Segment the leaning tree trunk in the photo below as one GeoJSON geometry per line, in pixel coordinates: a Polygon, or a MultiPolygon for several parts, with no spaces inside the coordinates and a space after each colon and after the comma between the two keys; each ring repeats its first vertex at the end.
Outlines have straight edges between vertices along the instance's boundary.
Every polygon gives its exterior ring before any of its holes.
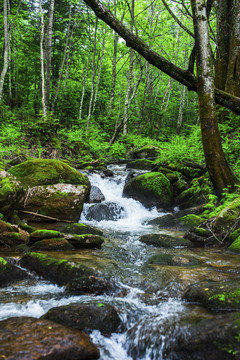
{"type": "Polygon", "coordinates": [[[215,190],[218,195],[221,195],[224,188],[233,188],[235,181],[234,175],[228,165],[223,152],[216,114],[216,106],[214,94],[214,83],[213,70],[211,58],[211,51],[209,38],[207,12],[206,11],[205,0],[191,0],[191,4],[193,13],[196,48],[197,81],[197,88],[199,108],[199,115],[201,128],[203,148],[205,156],[206,164],[209,174],[215,190]]]}

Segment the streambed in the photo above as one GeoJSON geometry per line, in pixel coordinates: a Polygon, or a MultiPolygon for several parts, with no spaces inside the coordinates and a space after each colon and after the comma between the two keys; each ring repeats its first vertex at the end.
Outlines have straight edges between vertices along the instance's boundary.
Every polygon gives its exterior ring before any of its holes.
{"type": "MultiPolygon", "coordinates": [[[[233,254],[228,254],[216,249],[197,249],[177,248],[173,249],[157,248],[146,245],[139,241],[139,237],[144,234],[155,233],[169,234],[180,238],[184,234],[176,229],[166,230],[147,224],[148,221],[165,214],[159,213],[156,209],[148,210],[139,203],[132,199],[122,198],[122,190],[127,173],[124,166],[111,166],[115,177],[103,178],[97,174],[90,175],[91,183],[99,187],[105,196],[105,202],[117,203],[118,209],[118,219],[97,221],[93,219],[87,220],[88,209],[92,204],[86,204],[80,222],[87,223],[98,227],[104,232],[105,242],[100,250],[87,250],[49,253],[49,255],[59,258],[65,258],[76,263],[80,262],[96,270],[102,276],[115,282],[120,289],[116,296],[75,296],[67,295],[64,291],[64,287],[60,287],[38,278],[28,280],[7,288],[0,289],[0,320],[15,316],[28,316],[39,317],[53,307],[76,302],[86,303],[94,300],[100,303],[108,303],[115,306],[123,323],[121,333],[114,334],[110,337],[105,337],[95,330],[91,335],[93,342],[98,345],[101,352],[101,360],[136,360],[140,359],[149,360],[171,359],[171,350],[175,342],[182,337],[187,330],[187,326],[200,320],[214,318],[214,314],[195,304],[189,304],[182,300],[182,296],[187,286],[201,280],[209,279],[220,280],[239,277],[240,268],[239,257],[233,254]],[[202,265],[188,266],[149,265],[148,260],[152,255],[164,254],[190,257],[200,261],[202,265]]],[[[1,252],[1,256],[9,257],[13,262],[17,261],[19,254],[1,252]]]]}

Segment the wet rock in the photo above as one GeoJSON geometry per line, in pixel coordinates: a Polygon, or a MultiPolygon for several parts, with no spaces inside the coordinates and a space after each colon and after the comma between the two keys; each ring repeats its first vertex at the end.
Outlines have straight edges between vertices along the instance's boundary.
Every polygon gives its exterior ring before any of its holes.
{"type": "Polygon", "coordinates": [[[176,226],[177,225],[177,221],[174,215],[172,214],[165,214],[164,216],[158,217],[147,222],[147,225],[157,225],[161,228],[171,228],[176,226]]]}
{"type": "Polygon", "coordinates": [[[240,323],[240,313],[232,313],[228,314],[219,315],[211,319],[203,320],[189,327],[182,328],[182,332],[184,335],[180,339],[176,339],[170,350],[169,348],[170,354],[168,358],[172,360],[215,360],[238,360],[240,357],[240,345],[239,341],[240,323]]]}
{"type": "Polygon", "coordinates": [[[29,270],[34,271],[39,275],[48,280],[59,285],[66,285],[70,281],[76,278],[79,278],[84,275],[93,275],[93,271],[85,266],[81,265],[82,264],[75,265],[64,259],[57,259],[43,254],[31,252],[31,253],[24,254],[20,261],[20,265],[28,269],[29,270]]]}
{"type": "Polygon", "coordinates": [[[191,302],[196,302],[200,303],[205,307],[213,311],[240,311],[240,278],[235,280],[230,280],[215,282],[217,281],[203,281],[195,284],[189,287],[185,292],[184,299],[191,302]]]}
{"type": "Polygon", "coordinates": [[[94,330],[98,330],[105,336],[110,336],[112,332],[117,332],[118,329],[121,323],[121,321],[116,310],[112,305],[101,303],[89,303],[83,304],[75,303],[64,306],[56,307],[49,310],[42,318],[53,321],[60,324],[78,329],[88,333],[94,330]]]}
{"type": "Polygon", "coordinates": [[[86,234],[103,235],[103,231],[93,226],[79,223],[73,223],[67,225],[65,224],[63,228],[60,230],[64,233],[77,234],[79,235],[86,234]]]}
{"type": "Polygon", "coordinates": [[[69,282],[66,287],[66,291],[71,292],[69,293],[74,293],[74,295],[100,295],[111,292],[113,288],[113,286],[110,282],[106,280],[93,275],[82,275],[81,277],[77,278],[76,278],[72,281],[69,282]]]}
{"type": "Polygon", "coordinates": [[[178,255],[162,254],[158,254],[160,255],[155,255],[149,258],[148,263],[148,264],[155,265],[161,265],[180,266],[198,266],[202,264],[201,262],[196,259],[185,256],[178,255]]]}
{"type": "Polygon", "coordinates": [[[7,217],[9,217],[15,209],[19,209],[20,205],[23,203],[24,199],[24,192],[23,188],[21,184],[17,179],[17,178],[8,172],[4,171],[0,171],[0,208],[2,213],[7,217]]]}
{"type": "MultiPolygon", "coordinates": [[[[62,220],[78,221],[80,217],[85,199],[87,195],[89,188],[85,185],[80,185],[64,184],[61,183],[53,185],[36,186],[29,189],[27,198],[25,202],[24,209],[26,211],[37,213],[62,220]]],[[[41,218],[39,219],[42,221],[45,219],[41,218]]]]}
{"type": "Polygon", "coordinates": [[[29,278],[29,275],[24,271],[16,266],[9,263],[3,258],[0,257],[0,287],[3,287],[25,279],[29,278]]]}
{"type": "Polygon", "coordinates": [[[41,360],[46,359],[63,360],[77,360],[81,359],[89,360],[98,359],[100,355],[98,349],[90,340],[88,335],[78,330],[66,327],[48,320],[38,319],[27,317],[20,317],[16,318],[11,318],[0,322],[0,353],[3,360],[41,360]]]}
{"type": "Polygon", "coordinates": [[[109,177],[113,177],[114,175],[113,171],[109,169],[103,169],[102,172],[104,175],[104,176],[109,177]]]}
{"type": "Polygon", "coordinates": [[[172,248],[177,247],[193,247],[192,243],[188,240],[181,238],[175,238],[169,235],[161,234],[145,234],[140,237],[139,240],[144,243],[148,245],[152,245],[156,247],[172,248]]]}
{"type": "Polygon", "coordinates": [[[84,235],[65,235],[65,237],[72,246],[77,249],[100,248],[104,241],[104,238],[98,235],[86,234],[82,234],[84,235]]]}
{"type": "Polygon", "coordinates": [[[87,220],[94,220],[98,221],[107,220],[111,220],[115,221],[119,219],[124,217],[124,208],[115,203],[107,202],[106,203],[96,204],[90,206],[85,216],[87,220]]]}
{"type": "Polygon", "coordinates": [[[170,182],[163,173],[155,172],[150,172],[145,174],[135,177],[129,180],[125,185],[123,191],[123,196],[128,198],[132,198],[139,201],[145,206],[149,208],[156,206],[158,208],[167,208],[171,207],[173,200],[173,195],[171,187],[170,182]]]}
{"type": "Polygon", "coordinates": [[[33,244],[30,249],[32,251],[66,251],[75,249],[75,247],[68,241],[64,238],[54,238],[52,239],[46,239],[38,241],[33,244]]]}
{"type": "Polygon", "coordinates": [[[105,197],[100,189],[96,186],[92,185],[91,188],[89,196],[89,203],[100,203],[105,200],[105,197]]]}
{"type": "Polygon", "coordinates": [[[182,217],[178,218],[178,224],[179,224],[184,227],[189,229],[191,228],[199,225],[204,221],[202,217],[198,215],[193,214],[189,214],[182,217]]]}

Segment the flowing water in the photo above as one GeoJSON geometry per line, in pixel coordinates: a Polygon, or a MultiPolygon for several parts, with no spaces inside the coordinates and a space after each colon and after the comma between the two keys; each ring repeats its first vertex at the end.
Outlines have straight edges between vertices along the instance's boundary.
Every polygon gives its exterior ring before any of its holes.
{"type": "MultiPolygon", "coordinates": [[[[98,345],[101,352],[101,360],[152,360],[171,359],[171,350],[174,344],[184,336],[188,325],[205,318],[211,318],[215,315],[208,312],[198,305],[188,304],[182,300],[182,296],[187,286],[201,280],[207,279],[220,280],[239,276],[240,266],[237,256],[213,250],[177,248],[173,249],[158,249],[144,244],[139,241],[139,237],[143,234],[152,233],[164,233],[179,237],[183,234],[176,229],[166,230],[146,224],[149,220],[164,215],[155,209],[148,210],[132,199],[122,198],[122,191],[127,173],[122,166],[111,166],[115,177],[103,178],[97,174],[90,175],[91,183],[101,189],[106,199],[103,203],[115,203],[116,215],[115,220],[104,220],[100,221],[88,220],[88,210],[93,204],[86,204],[80,222],[86,223],[99,227],[104,233],[105,241],[101,249],[93,250],[73,251],[61,253],[48,253],[56,257],[63,257],[75,262],[81,262],[94,269],[102,276],[113,281],[117,284],[119,291],[113,296],[74,296],[66,295],[64,288],[52,284],[36,277],[7,288],[0,289],[0,320],[15,316],[28,316],[39,317],[47,312],[50,308],[75,302],[85,303],[91,301],[108,303],[115,306],[123,323],[121,333],[115,334],[107,338],[97,331],[93,331],[91,337],[94,343],[98,345]],[[203,265],[194,267],[180,266],[164,266],[148,265],[147,261],[153,255],[162,253],[188,256],[200,260],[203,265]]],[[[17,261],[18,254],[11,254],[11,261],[17,261]]]]}

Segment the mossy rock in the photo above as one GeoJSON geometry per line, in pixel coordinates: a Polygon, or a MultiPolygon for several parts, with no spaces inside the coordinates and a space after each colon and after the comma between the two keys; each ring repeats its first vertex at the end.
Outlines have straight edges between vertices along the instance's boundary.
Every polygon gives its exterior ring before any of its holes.
{"type": "Polygon", "coordinates": [[[69,242],[70,244],[74,246],[74,248],[79,249],[96,248],[100,248],[104,241],[104,238],[98,235],[86,234],[82,234],[84,235],[66,235],[65,237],[69,242]]]}
{"type": "Polygon", "coordinates": [[[185,228],[190,228],[195,227],[199,225],[203,222],[203,218],[200,216],[193,214],[189,214],[187,215],[182,217],[178,219],[178,223],[182,226],[187,227],[185,228]]]}
{"type": "Polygon", "coordinates": [[[173,201],[173,194],[170,182],[163,173],[155,172],[151,172],[133,178],[128,181],[124,187],[123,191],[123,195],[129,198],[129,197],[139,201],[145,206],[149,208],[154,207],[154,206],[168,208],[172,205],[173,201]]]}
{"type": "Polygon", "coordinates": [[[214,223],[214,229],[216,229],[225,232],[231,231],[232,227],[236,225],[239,218],[240,210],[240,197],[238,197],[228,205],[218,214],[214,223]]]}
{"type": "Polygon", "coordinates": [[[166,248],[185,247],[192,247],[192,243],[188,240],[181,238],[175,238],[169,235],[163,234],[145,234],[140,237],[139,240],[144,243],[148,245],[153,245],[153,246],[161,248],[161,247],[166,248]]]}
{"type": "Polygon", "coordinates": [[[80,278],[84,275],[93,275],[93,271],[89,268],[85,266],[80,264],[76,265],[70,262],[65,259],[57,259],[44,254],[32,252],[30,253],[24,254],[20,261],[20,265],[30,270],[30,271],[34,271],[39,275],[48,280],[61,286],[66,284],[76,278],[80,278]]]}
{"type": "Polygon", "coordinates": [[[84,185],[89,187],[89,180],[86,175],[80,173],[76,170],[65,163],[59,160],[47,159],[36,159],[32,160],[29,160],[22,163],[11,168],[9,172],[13,175],[25,186],[32,187],[42,185],[50,185],[60,183],[64,183],[78,185],[84,185]]]}
{"type": "Polygon", "coordinates": [[[35,231],[30,234],[29,243],[30,245],[38,241],[45,239],[59,238],[62,237],[60,232],[59,231],[44,229],[40,229],[35,231]]]}
{"type": "Polygon", "coordinates": [[[240,235],[239,235],[228,248],[228,250],[235,252],[240,253],[240,235]]]}
{"type": "Polygon", "coordinates": [[[166,214],[164,215],[148,221],[147,224],[148,225],[158,225],[159,228],[169,228],[176,227],[177,223],[177,221],[174,215],[172,214],[166,214]]]}
{"type": "Polygon", "coordinates": [[[9,217],[15,209],[19,209],[24,200],[24,192],[23,188],[21,184],[17,179],[17,178],[8,172],[4,171],[0,171],[0,208],[2,213],[7,217],[9,217]]]}
{"type": "Polygon", "coordinates": [[[132,161],[127,164],[126,168],[136,169],[143,170],[151,170],[153,167],[153,162],[150,160],[143,159],[139,159],[139,160],[132,161]]]}
{"type": "Polygon", "coordinates": [[[4,258],[0,257],[0,288],[17,282],[29,278],[29,276],[26,272],[15,266],[7,262],[4,258]]]}
{"type": "Polygon", "coordinates": [[[22,234],[18,232],[6,232],[0,234],[0,247],[7,248],[15,248],[17,245],[22,244],[27,244],[30,236],[22,234]]]}
{"type": "Polygon", "coordinates": [[[233,280],[218,281],[203,281],[190,286],[185,292],[184,299],[191,302],[196,302],[200,303],[205,307],[213,311],[240,311],[240,280],[238,279],[233,280]]]}
{"type": "Polygon", "coordinates": [[[204,204],[206,203],[206,199],[207,197],[212,191],[211,185],[208,178],[203,176],[196,178],[192,180],[189,188],[182,191],[176,198],[176,204],[182,207],[183,208],[204,204]]]}
{"type": "Polygon", "coordinates": [[[2,220],[0,220],[0,234],[3,233],[8,232],[12,232],[16,231],[13,226],[9,223],[6,222],[2,220]]]}
{"type": "Polygon", "coordinates": [[[88,234],[100,235],[100,237],[103,233],[103,231],[95,227],[90,225],[86,225],[81,223],[73,223],[64,226],[61,231],[64,233],[77,234],[77,235],[88,234]]]}
{"type": "Polygon", "coordinates": [[[64,251],[73,250],[74,248],[74,246],[69,243],[65,238],[54,238],[50,239],[46,239],[38,241],[33,244],[30,249],[32,251],[64,251]]]}
{"type": "Polygon", "coordinates": [[[155,265],[161,265],[180,266],[198,266],[202,264],[201,262],[193,258],[191,258],[184,256],[178,255],[162,254],[158,254],[160,255],[155,255],[149,258],[148,263],[148,264],[155,265]]]}
{"type": "Polygon", "coordinates": [[[229,235],[229,240],[232,241],[236,240],[239,236],[240,238],[240,227],[237,229],[229,235]]]}
{"type": "MultiPolygon", "coordinates": [[[[24,205],[24,210],[30,213],[36,213],[57,219],[62,220],[78,221],[80,217],[83,207],[83,205],[88,193],[88,187],[85,185],[78,185],[66,184],[58,183],[60,184],[50,185],[36,186],[29,189],[27,198],[24,205]]],[[[39,218],[35,215],[36,221],[43,221],[44,219],[39,217],[39,218]]],[[[27,217],[33,218],[32,214],[24,216],[27,217]]],[[[44,221],[49,221],[46,217],[44,221]]]]}
{"type": "Polygon", "coordinates": [[[155,146],[151,145],[147,145],[132,151],[130,156],[131,156],[135,159],[156,158],[158,156],[159,152],[159,148],[155,146]]]}

